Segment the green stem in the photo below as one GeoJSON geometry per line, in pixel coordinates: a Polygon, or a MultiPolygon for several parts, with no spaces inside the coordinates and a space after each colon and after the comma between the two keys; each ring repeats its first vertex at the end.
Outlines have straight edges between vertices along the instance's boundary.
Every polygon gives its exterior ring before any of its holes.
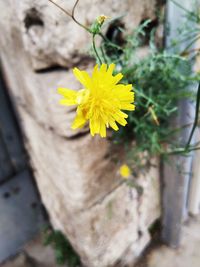
{"type": "Polygon", "coordinates": [[[186,145],[186,150],[189,146],[191,141],[195,130],[198,124],[199,109],[200,105],[200,82],[199,84],[197,93],[196,104],[195,118],[194,122],[190,135],[188,141],[186,145]]]}
{"type": "Polygon", "coordinates": [[[169,155],[182,154],[180,155],[186,154],[190,152],[195,151],[200,149],[200,147],[196,146],[198,147],[186,148],[188,149],[184,148],[178,148],[167,152],[163,152],[162,154],[169,155]]]}
{"type": "Polygon", "coordinates": [[[150,103],[151,103],[156,106],[159,106],[154,100],[147,96],[143,93],[135,88],[134,89],[135,93],[138,95],[139,95],[145,99],[150,103]]]}
{"type": "Polygon", "coordinates": [[[104,61],[108,66],[108,62],[105,54],[104,49],[101,45],[100,47],[101,51],[103,59],[104,59],[104,61]]]}
{"type": "Polygon", "coordinates": [[[93,48],[93,49],[100,64],[102,64],[102,61],[97,51],[95,43],[95,34],[93,34],[92,42],[93,48]]]}
{"type": "Polygon", "coordinates": [[[101,36],[102,39],[104,40],[105,44],[110,44],[108,45],[119,50],[123,51],[122,47],[121,47],[117,45],[111,41],[105,36],[100,32],[98,35],[101,36]]]}

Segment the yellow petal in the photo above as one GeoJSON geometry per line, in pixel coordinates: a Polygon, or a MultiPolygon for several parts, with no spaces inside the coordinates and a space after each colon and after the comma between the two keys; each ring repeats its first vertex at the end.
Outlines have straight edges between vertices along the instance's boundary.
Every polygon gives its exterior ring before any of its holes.
{"type": "Polygon", "coordinates": [[[131,84],[126,85],[122,84],[118,84],[116,85],[115,86],[115,91],[118,93],[122,93],[126,94],[132,92],[130,93],[135,93],[132,91],[132,87],[133,88],[131,84]]]}
{"type": "Polygon", "coordinates": [[[117,114],[121,117],[124,118],[128,118],[128,115],[125,113],[121,111],[120,110],[117,114]]]}
{"type": "Polygon", "coordinates": [[[117,84],[123,77],[124,76],[120,73],[118,73],[118,74],[114,76],[114,83],[117,84]]]}
{"type": "Polygon", "coordinates": [[[99,133],[100,131],[100,121],[96,119],[92,118],[90,120],[90,132],[93,137],[94,135],[99,133]]]}
{"type": "Polygon", "coordinates": [[[113,63],[109,65],[107,72],[108,74],[112,75],[113,71],[115,67],[115,64],[113,63]]]}
{"type": "Polygon", "coordinates": [[[103,63],[100,68],[100,72],[104,72],[105,73],[107,69],[107,64],[105,64],[103,63]]]}
{"type": "Polygon", "coordinates": [[[77,68],[75,68],[74,67],[73,72],[75,76],[80,82],[82,84],[87,88],[89,89],[91,86],[91,79],[89,75],[86,71],[82,71],[77,68]]]}
{"type": "Polygon", "coordinates": [[[124,118],[125,117],[121,115],[121,113],[126,114],[122,112],[118,112],[114,114],[113,113],[113,117],[120,125],[124,126],[128,123],[127,122],[124,118]]]}
{"type": "Polygon", "coordinates": [[[60,95],[65,96],[63,97],[65,98],[60,100],[60,104],[65,105],[75,105],[77,104],[76,100],[77,94],[77,92],[73,90],[65,88],[58,88],[57,90],[60,95]]]}
{"type": "Polygon", "coordinates": [[[83,90],[79,90],[77,93],[77,97],[76,100],[79,105],[82,104],[86,103],[89,97],[89,90],[85,89],[81,89],[83,90]]]}
{"type": "Polygon", "coordinates": [[[112,128],[113,129],[116,131],[120,129],[118,127],[114,120],[110,120],[109,123],[109,124],[112,128]]]}
{"type": "MultiPolygon", "coordinates": [[[[98,66],[97,64],[96,64],[93,70],[92,75],[92,80],[93,84],[96,84],[94,85],[98,84],[99,71],[98,66]]],[[[95,88],[92,89],[95,90],[95,88]]]]}
{"type": "Polygon", "coordinates": [[[62,98],[64,99],[60,99],[59,102],[60,105],[71,106],[71,105],[75,105],[77,104],[73,101],[68,99],[62,98]]]}
{"type": "Polygon", "coordinates": [[[83,113],[79,110],[77,110],[77,114],[72,124],[71,128],[73,129],[82,128],[85,124],[87,120],[86,119],[83,115],[83,113]]]}
{"type": "Polygon", "coordinates": [[[135,110],[135,105],[133,104],[126,103],[122,103],[121,106],[122,111],[123,110],[127,110],[131,111],[135,110]]]}
{"type": "Polygon", "coordinates": [[[100,123],[100,135],[102,138],[106,137],[106,126],[104,122],[102,120],[100,123]]]}

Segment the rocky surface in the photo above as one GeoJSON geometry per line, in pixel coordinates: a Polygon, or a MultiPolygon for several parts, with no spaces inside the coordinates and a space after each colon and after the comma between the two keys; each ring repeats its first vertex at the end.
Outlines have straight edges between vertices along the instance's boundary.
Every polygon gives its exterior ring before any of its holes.
{"type": "MultiPolygon", "coordinates": [[[[110,144],[108,140],[89,136],[87,128],[76,132],[70,130],[70,125],[75,113],[74,109],[61,107],[57,102],[56,87],[63,86],[79,90],[80,86],[75,80],[70,70],[58,69],[48,70],[38,73],[34,72],[32,66],[36,69],[42,69],[57,65],[69,67],[81,61],[80,68],[90,69],[91,62],[82,60],[82,52],[88,45],[88,35],[47,1],[6,1],[0,0],[0,8],[4,11],[0,20],[0,29],[2,33],[0,37],[0,45],[2,65],[9,87],[9,91],[18,114],[24,134],[28,153],[40,194],[54,227],[61,230],[68,238],[87,267],[103,267],[112,266],[118,262],[123,266],[134,261],[151,239],[147,228],[160,216],[159,173],[158,162],[155,160],[155,166],[140,174],[137,180],[144,190],[142,195],[134,188],[129,188],[119,176],[119,167],[123,162],[123,150],[116,154],[118,162],[114,161],[110,144]],[[31,20],[25,19],[29,11],[42,17],[31,20]],[[26,30],[24,19],[28,28],[26,30]]],[[[137,26],[144,18],[150,17],[154,18],[155,1],[106,1],[102,2],[96,1],[81,1],[77,13],[84,23],[89,23],[100,13],[105,13],[112,16],[119,15],[118,11],[129,12],[123,19],[127,27],[137,26]]],[[[73,1],[68,1],[71,6],[65,8],[71,8],[73,1]]]]}
{"type": "MultiPolygon", "coordinates": [[[[71,18],[57,8],[47,0],[33,1],[28,0],[18,1],[16,0],[11,2],[15,8],[17,17],[20,21],[20,30],[22,35],[24,46],[30,57],[33,67],[38,70],[54,66],[58,66],[71,67],[83,61],[87,56],[87,52],[90,47],[90,36],[85,30],[73,22],[71,18]]],[[[110,17],[110,18],[121,17],[120,19],[125,28],[129,30],[137,26],[143,21],[148,18],[155,19],[156,0],[129,1],[109,0],[104,1],[92,0],[85,0],[83,1],[79,1],[75,14],[76,19],[88,27],[90,26],[99,15],[104,14],[110,17]]],[[[58,0],[60,1],[54,1],[71,13],[75,0],[65,1],[58,0]]],[[[106,26],[104,31],[107,32],[109,26],[106,26]]]]}

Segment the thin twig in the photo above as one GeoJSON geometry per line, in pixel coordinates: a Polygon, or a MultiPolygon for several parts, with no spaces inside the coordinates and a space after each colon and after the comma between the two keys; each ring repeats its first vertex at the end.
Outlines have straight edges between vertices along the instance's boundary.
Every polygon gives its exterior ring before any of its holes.
{"type": "Polygon", "coordinates": [[[88,28],[77,20],[75,17],[75,10],[79,2],[79,0],[76,0],[76,1],[73,7],[72,11],[72,15],[71,16],[74,21],[80,26],[85,29],[85,30],[90,32],[89,28],[88,28]]]}
{"type": "Polygon", "coordinates": [[[189,146],[191,141],[195,130],[198,124],[199,111],[200,103],[200,82],[199,84],[197,93],[196,104],[195,118],[194,122],[190,135],[188,141],[186,145],[186,150],[189,146]]]}
{"type": "Polygon", "coordinates": [[[66,10],[62,7],[57,4],[57,3],[52,0],[47,0],[53,4],[68,16],[72,18],[76,24],[77,24],[81,27],[85,29],[86,31],[90,32],[89,28],[88,28],[77,20],[74,15],[76,7],[79,1],[79,0],[76,1],[74,5],[72,10],[72,14],[66,10]]]}
{"type": "Polygon", "coordinates": [[[47,0],[53,4],[67,15],[71,17],[73,16],[66,10],[60,6],[52,0],[47,0]]]}
{"type": "Polygon", "coordinates": [[[76,1],[73,7],[72,12],[72,16],[74,19],[75,15],[74,16],[75,12],[75,11],[77,4],[78,6],[79,0],[76,0],[76,1]]]}

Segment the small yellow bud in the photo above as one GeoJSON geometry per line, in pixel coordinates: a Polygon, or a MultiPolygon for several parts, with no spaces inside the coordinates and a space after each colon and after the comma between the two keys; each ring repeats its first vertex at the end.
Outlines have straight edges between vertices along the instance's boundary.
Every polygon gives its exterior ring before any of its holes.
{"type": "Polygon", "coordinates": [[[100,15],[97,19],[97,22],[102,25],[106,19],[110,18],[109,17],[104,15],[100,15]]]}
{"type": "Polygon", "coordinates": [[[129,165],[123,164],[120,168],[120,174],[123,178],[127,179],[131,174],[131,171],[129,167],[127,166],[129,165]]]}

